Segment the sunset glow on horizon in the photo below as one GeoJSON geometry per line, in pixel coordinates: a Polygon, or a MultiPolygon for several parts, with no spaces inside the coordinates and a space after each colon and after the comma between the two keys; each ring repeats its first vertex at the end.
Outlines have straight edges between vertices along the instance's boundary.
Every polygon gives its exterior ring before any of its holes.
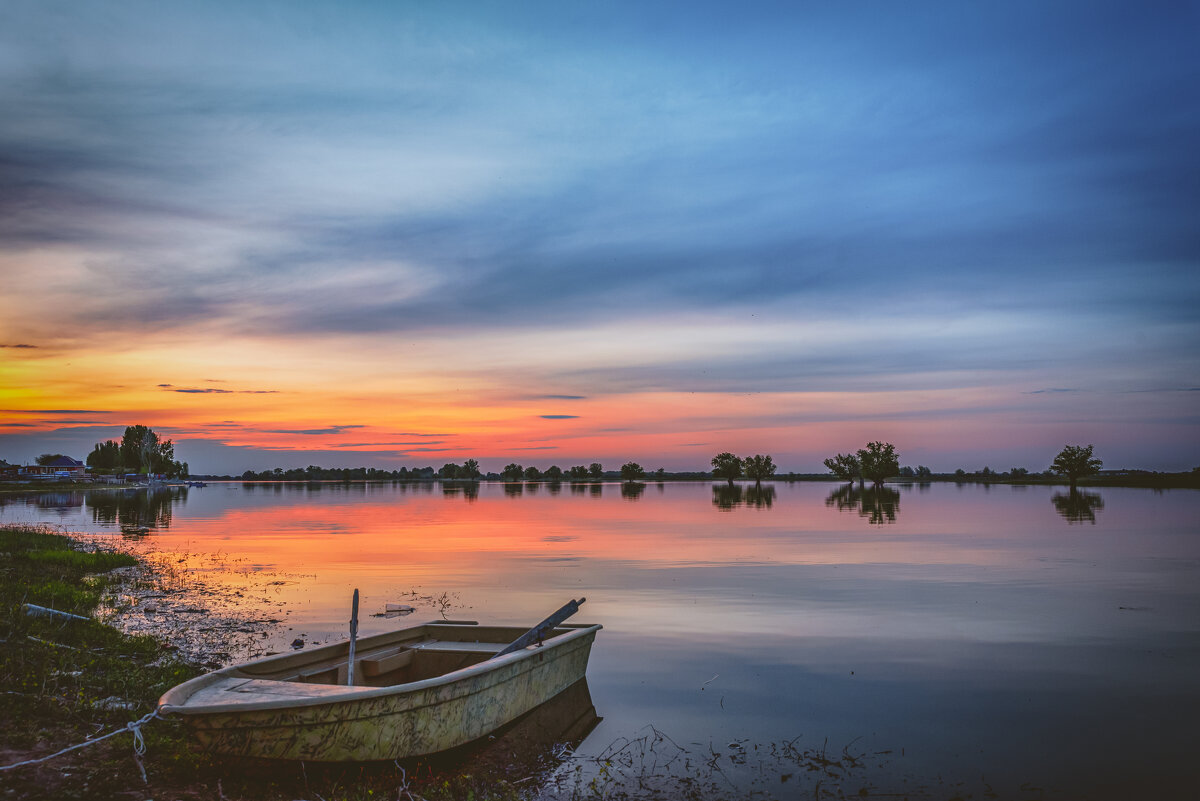
{"type": "Polygon", "coordinates": [[[466,11],[437,6],[68,4],[71,14],[17,2],[0,19],[0,459],[23,464],[48,451],[83,459],[94,445],[140,423],[175,441],[175,456],[199,474],[309,466],[407,468],[478,459],[486,473],[512,462],[540,467],[636,461],[649,470],[705,471],[716,452],[770,453],[782,472],[823,472],[822,459],[878,439],[895,443],[905,466],[1043,470],[1066,443],[1094,444],[1106,467],[1188,471],[1198,463],[1200,378],[1200,192],[1200,72],[1194,7],[1151,13],[1117,4],[1019,4],[1006,8],[874,7],[869,15],[846,8],[609,5],[576,9],[533,3],[466,11]]]}

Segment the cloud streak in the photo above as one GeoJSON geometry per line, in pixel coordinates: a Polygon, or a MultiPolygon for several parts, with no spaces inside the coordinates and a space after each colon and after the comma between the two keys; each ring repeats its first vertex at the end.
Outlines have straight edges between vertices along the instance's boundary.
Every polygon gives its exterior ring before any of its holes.
{"type": "MultiPolygon", "coordinates": [[[[347,427],[309,427],[314,419],[360,418],[377,440],[460,436],[485,419],[494,441],[529,441],[523,426],[581,416],[539,413],[539,407],[586,408],[589,421],[654,395],[654,415],[669,421],[681,395],[864,393],[989,387],[1020,404],[1075,397],[1145,386],[1193,386],[1200,369],[1193,342],[1200,341],[1200,65],[1194,55],[1195,14],[1182,5],[1147,13],[1117,4],[1074,2],[994,8],[881,7],[866,15],[802,5],[727,9],[705,2],[684,14],[618,2],[568,11],[546,3],[494,9],[295,6],[280,14],[257,7],[80,5],[70,26],[39,3],[12,8],[0,33],[0,278],[0,336],[17,380],[40,405],[102,404],[186,429],[307,437],[341,434],[347,427]],[[102,346],[127,378],[77,377],[102,346]],[[199,403],[210,417],[248,422],[200,427],[191,416],[199,403]],[[159,384],[151,402],[131,387],[151,387],[163,375],[189,383],[159,384]],[[458,391],[478,389],[493,401],[485,408],[458,391]],[[435,428],[440,434],[393,432],[390,426],[435,428]]],[[[1128,417],[1183,421],[1185,401],[1165,399],[1128,417]]]]}

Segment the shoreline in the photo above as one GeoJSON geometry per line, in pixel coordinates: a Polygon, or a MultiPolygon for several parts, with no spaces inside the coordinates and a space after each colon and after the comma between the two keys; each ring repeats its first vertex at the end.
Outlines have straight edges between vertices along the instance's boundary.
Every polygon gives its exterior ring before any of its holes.
{"type": "MultiPolygon", "coordinates": [[[[0,593],[0,696],[5,698],[8,725],[0,729],[0,767],[51,757],[47,761],[0,771],[0,797],[26,799],[170,798],[183,800],[260,801],[373,801],[379,798],[493,801],[555,798],[560,789],[576,800],[602,797],[587,788],[545,782],[579,742],[545,741],[547,727],[530,713],[495,735],[448,753],[398,762],[305,764],[218,757],[196,750],[180,721],[150,717],[164,691],[234,660],[236,634],[251,646],[265,628],[245,628],[245,622],[201,606],[193,591],[204,587],[175,572],[164,559],[132,554],[95,535],[59,531],[47,526],[0,525],[0,593]],[[145,754],[137,756],[126,724],[144,719],[145,754]],[[80,616],[69,619],[26,614],[25,603],[80,616]],[[203,663],[203,649],[220,640],[227,644],[221,660],[203,663]],[[167,624],[147,629],[136,625],[139,610],[167,624]],[[62,754],[56,752],[95,739],[96,743],[62,754]],[[188,622],[171,619],[186,614],[188,622]]],[[[640,798],[671,797],[655,793],[640,798]]]]}
{"type": "MultiPolygon", "coordinates": [[[[236,484],[258,486],[357,485],[440,484],[454,486],[486,484],[534,484],[554,486],[568,485],[585,486],[599,484],[709,483],[719,487],[727,484],[726,480],[703,476],[668,476],[662,478],[650,477],[631,482],[622,481],[619,477],[607,477],[598,480],[558,481],[544,479],[513,481],[498,479],[404,479],[248,480],[237,478],[203,478],[204,483],[216,485],[236,484]]],[[[1112,488],[1149,489],[1200,489],[1200,471],[1168,473],[1133,471],[1126,475],[1091,477],[1078,480],[1075,487],[1080,490],[1112,488]]],[[[1029,476],[1023,477],[935,474],[924,478],[897,477],[884,482],[884,486],[924,486],[933,484],[1070,487],[1070,481],[1058,476],[1029,476]]],[[[188,488],[187,482],[158,484],[150,486],[141,484],[108,484],[88,482],[18,482],[0,481],[0,494],[106,491],[117,492],[188,488]]],[[[775,475],[763,480],[763,484],[822,483],[837,485],[860,484],[828,475],[806,474],[775,475]]],[[[735,486],[755,483],[748,479],[736,479],[735,486]]]]}

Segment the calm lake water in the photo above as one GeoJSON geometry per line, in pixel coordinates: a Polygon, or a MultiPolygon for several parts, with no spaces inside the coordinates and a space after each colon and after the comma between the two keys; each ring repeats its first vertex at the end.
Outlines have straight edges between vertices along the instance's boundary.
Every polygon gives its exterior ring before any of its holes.
{"type": "Polygon", "coordinates": [[[1197,793],[1200,696],[1200,492],[1104,489],[1071,498],[1063,488],[962,485],[895,486],[878,496],[823,482],[727,487],[705,483],[516,485],[211,484],[188,491],[63,493],[0,499],[0,522],[49,522],[72,530],[119,534],[122,525],[152,528],[134,547],[179,558],[215,583],[259,582],[257,593],[281,620],[263,642],[281,651],[297,635],[316,643],[344,637],[351,590],[361,588],[364,615],[397,600],[419,608],[410,619],[364,618],[364,634],[440,615],[530,626],[572,597],[588,597],[576,622],[602,622],[587,674],[591,698],[602,721],[581,744],[579,754],[642,752],[626,772],[646,769],[648,748],[662,770],[702,771],[713,786],[785,797],[823,797],[819,781],[842,792],[901,793],[915,798],[997,794],[1003,798],[1133,798],[1189,788],[1197,793]]]}

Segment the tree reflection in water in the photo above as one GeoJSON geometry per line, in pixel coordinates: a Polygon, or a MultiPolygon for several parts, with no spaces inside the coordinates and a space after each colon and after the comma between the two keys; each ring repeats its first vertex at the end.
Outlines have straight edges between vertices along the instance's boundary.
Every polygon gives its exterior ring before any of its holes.
{"type": "Polygon", "coordinates": [[[865,489],[860,489],[851,484],[836,489],[825,499],[826,507],[835,507],[840,511],[856,511],[860,516],[868,518],[869,524],[878,525],[894,523],[897,517],[900,498],[900,492],[884,486],[865,489]]]}
{"type": "Polygon", "coordinates": [[[621,492],[622,498],[629,500],[637,500],[645,492],[646,484],[639,482],[624,482],[621,486],[621,492]]]}
{"type": "Polygon", "coordinates": [[[772,507],[776,494],[776,488],[770,485],[745,487],[740,485],[713,485],[712,490],[712,504],[722,511],[728,511],[740,506],[745,506],[760,509],[768,509],[772,507]]]}
{"type": "Polygon", "coordinates": [[[468,481],[459,483],[442,483],[443,496],[447,497],[462,496],[466,501],[471,502],[477,500],[479,493],[479,483],[476,481],[468,481]]]}
{"type": "Polygon", "coordinates": [[[1052,502],[1057,512],[1066,519],[1069,524],[1089,522],[1094,525],[1096,521],[1096,511],[1104,508],[1102,497],[1096,493],[1084,492],[1073,489],[1067,494],[1057,493],[1052,497],[1052,502]]]}
{"type": "Polygon", "coordinates": [[[173,506],[186,503],[188,492],[187,487],[166,487],[162,488],[133,491],[87,491],[85,501],[91,510],[93,522],[103,525],[116,526],[131,533],[143,533],[141,529],[165,529],[171,525],[173,506]]]}

